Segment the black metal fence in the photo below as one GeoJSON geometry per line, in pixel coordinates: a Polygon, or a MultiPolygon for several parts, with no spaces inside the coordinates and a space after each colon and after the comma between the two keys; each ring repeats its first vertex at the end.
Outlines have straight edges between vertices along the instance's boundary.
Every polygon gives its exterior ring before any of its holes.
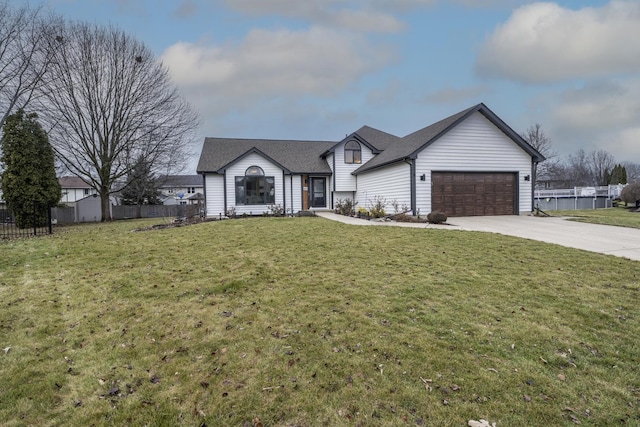
{"type": "Polygon", "coordinates": [[[13,212],[5,208],[0,209],[0,239],[7,239],[34,236],[52,234],[52,226],[51,207],[49,206],[34,202],[31,209],[27,209],[20,212],[13,212]]]}

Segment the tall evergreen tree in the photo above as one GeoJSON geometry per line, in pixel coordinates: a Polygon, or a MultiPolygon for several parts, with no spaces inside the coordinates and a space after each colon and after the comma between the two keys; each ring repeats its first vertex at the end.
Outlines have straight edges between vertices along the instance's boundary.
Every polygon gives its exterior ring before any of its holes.
{"type": "Polygon", "coordinates": [[[3,127],[3,135],[0,144],[2,155],[0,159],[4,168],[1,180],[1,185],[5,200],[9,208],[15,216],[17,226],[21,228],[46,225],[46,211],[38,210],[38,215],[34,216],[34,207],[39,206],[56,205],[61,199],[61,188],[56,176],[54,152],[49,142],[48,137],[38,122],[36,114],[26,114],[22,109],[14,114],[8,116],[3,127]]]}
{"type": "Polygon", "coordinates": [[[622,184],[627,184],[627,179],[626,168],[620,164],[617,164],[613,169],[609,178],[609,184],[613,185],[622,184]]]}
{"type": "Polygon", "coordinates": [[[141,217],[141,206],[144,204],[161,204],[159,186],[157,180],[152,172],[152,168],[149,162],[143,157],[139,157],[128,174],[126,184],[121,193],[121,201],[123,205],[137,205],[137,217],[141,217]]]}

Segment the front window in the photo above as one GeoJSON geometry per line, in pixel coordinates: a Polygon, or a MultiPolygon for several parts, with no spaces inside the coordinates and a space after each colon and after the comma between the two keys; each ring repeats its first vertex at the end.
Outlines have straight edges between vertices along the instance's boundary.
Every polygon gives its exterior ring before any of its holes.
{"type": "Polygon", "coordinates": [[[196,193],[195,192],[195,187],[188,187],[187,192],[187,193],[192,194],[196,193]]]}
{"type": "Polygon", "coordinates": [[[251,166],[246,171],[244,176],[235,176],[236,205],[267,205],[275,203],[275,181],[274,177],[264,176],[264,172],[259,166],[251,166]]]}
{"type": "Polygon", "coordinates": [[[344,150],[345,162],[347,164],[359,164],[362,162],[361,157],[361,147],[359,143],[354,140],[346,142],[344,150]]]}

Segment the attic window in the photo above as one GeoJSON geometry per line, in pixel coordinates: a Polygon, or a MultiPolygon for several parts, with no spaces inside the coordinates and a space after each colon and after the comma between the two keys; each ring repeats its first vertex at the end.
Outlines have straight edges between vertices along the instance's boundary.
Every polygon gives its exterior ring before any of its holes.
{"type": "Polygon", "coordinates": [[[350,140],[345,144],[344,151],[344,160],[346,164],[359,164],[362,162],[361,157],[361,147],[359,143],[354,140],[350,140]]]}

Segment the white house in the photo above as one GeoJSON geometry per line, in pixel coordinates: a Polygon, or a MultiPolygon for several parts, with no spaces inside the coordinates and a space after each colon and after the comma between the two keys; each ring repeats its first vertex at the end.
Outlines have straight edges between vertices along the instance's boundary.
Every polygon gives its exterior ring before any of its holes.
{"type": "Polygon", "coordinates": [[[174,205],[179,204],[183,205],[192,204],[198,204],[198,202],[202,202],[204,198],[203,193],[203,177],[199,175],[165,175],[158,178],[160,192],[161,192],[164,205],[174,205]]]}
{"type": "Polygon", "coordinates": [[[388,212],[393,212],[392,206],[405,207],[413,214],[425,214],[436,210],[445,212],[449,216],[494,215],[515,215],[532,211],[534,173],[533,164],[544,160],[543,156],[483,104],[479,104],[403,137],[395,136],[365,125],[340,141],[306,141],[218,138],[206,138],[196,171],[203,177],[206,211],[208,216],[215,217],[232,211],[256,215],[269,211],[272,206],[279,205],[287,212],[306,210],[332,210],[339,199],[353,199],[361,207],[368,208],[382,200],[388,212]]]}
{"type": "Polygon", "coordinates": [[[58,180],[61,186],[62,194],[60,202],[61,204],[65,204],[69,206],[74,206],[76,202],[88,196],[91,196],[97,194],[97,190],[80,178],[76,176],[66,176],[58,178],[58,180]]]}

